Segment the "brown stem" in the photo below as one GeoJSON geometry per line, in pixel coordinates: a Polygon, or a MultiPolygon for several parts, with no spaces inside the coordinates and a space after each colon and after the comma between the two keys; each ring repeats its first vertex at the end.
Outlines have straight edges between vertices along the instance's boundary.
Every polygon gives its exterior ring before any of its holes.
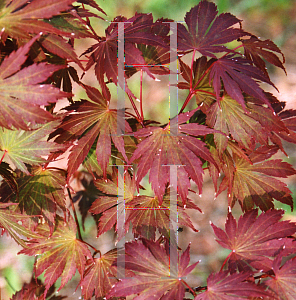
{"type": "Polygon", "coordinates": [[[233,252],[230,252],[229,254],[223,263],[221,267],[220,272],[222,271],[224,266],[225,266],[226,263],[229,259],[233,252]]]}
{"type": "Polygon", "coordinates": [[[4,150],[3,156],[2,157],[0,161],[1,164],[7,152],[7,150],[4,150]]]}
{"type": "Polygon", "coordinates": [[[78,220],[77,215],[74,204],[72,198],[69,187],[67,187],[67,189],[70,200],[73,212],[75,220],[78,233],[78,236],[81,241],[85,243],[82,238],[80,227],[78,220]]]}
{"type": "Polygon", "coordinates": [[[128,96],[135,112],[137,116],[137,119],[142,126],[144,127],[144,124],[139,112],[135,104],[133,99],[132,99],[131,95],[128,94],[128,96]]]}
{"type": "Polygon", "coordinates": [[[143,105],[143,71],[141,68],[140,73],[140,107],[141,119],[144,120],[143,105]]]}
{"type": "Polygon", "coordinates": [[[197,296],[197,295],[193,289],[182,279],[181,278],[182,283],[187,286],[187,287],[192,294],[193,296],[197,296]]]}

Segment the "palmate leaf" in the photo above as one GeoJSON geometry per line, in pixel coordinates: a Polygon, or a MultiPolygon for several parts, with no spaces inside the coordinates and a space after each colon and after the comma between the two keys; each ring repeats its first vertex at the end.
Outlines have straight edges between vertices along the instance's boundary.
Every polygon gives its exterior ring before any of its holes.
{"type": "Polygon", "coordinates": [[[270,292],[264,290],[264,288],[254,283],[247,280],[251,273],[242,272],[238,274],[233,274],[229,275],[227,271],[222,271],[215,274],[210,275],[207,280],[207,291],[195,297],[194,300],[229,300],[248,299],[245,297],[254,297],[273,296],[270,292]]]}
{"type": "Polygon", "coordinates": [[[54,225],[56,213],[58,207],[64,211],[66,211],[64,190],[66,183],[66,178],[65,171],[57,169],[46,168],[38,167],[31,170],[31,175],[22,175],[16,180],[19,187],[19,192],[17,193],[6,185],[2,184],[0,188],[1,200],[4,202],[18,202],[20,209],[30,216],[43,216],[46,221],[52,230],[54,225]]]}
{"type": "Polygon", "coordinates": [[[41,156],[47,156],[51,153],[66,148],[62,145],[59,145],[53,142],[48,142],[43,139],[48,136],[61,121],[53,121],[45,124],[34,130],[29,131],[17,130],[9,130],[4,128],[0,129],[0,155],[4,155],[4,161],[7,160],[7,162],[12,163],[14,166],[16,168],[27,174],[29,174],[26,164],[36,165],[37,164],[44,163],[47,161],[41,156]]]}
{"type": "MultiPolygon", "coordinates": [[[[104,80],[104,75],[106,75],[108,80],[117,84],[118,68],[117,55],[118,33],[118,27],[117,23],[121,22],[125,22],[124,29],[125,57],[125,65],[146,65],[145,61],[140,50],[136,48],[135,43],[140,44],[158,46],[169,48],[162,38],[158,37],[152,29],[154,24],[152,14],[136,14],[135,16],[129,19],[120,16],[115,18],[111,24],[106,30],[106,37],[98,38],[99,42],[87,50],[84,54],[88,53],[92,53],[86,67],[86,71],[95,64],[95,72],[104,94],[106,86],[104,80]]],[[[167,27],[167,24],[163,25],[167,27]]],[[[144,70],[150,72],[146,69],[144,70]]]]}
{"type": "Polygon", "coordinates": [[[18,129],[28,129],[27,121],[33,123],[31,124],[48,122],[54,119],[51,114],[40,107],[41,105],[45,105],[56,102],[60,98],[72,95],[71,94],[62,92],[58,89],[48,84],[37,84],[43,82],[54,72],[65,66],[49,65],[45,63],[35,64],[20,70],[22,65],[27,59],[26,55],[32,45],[39,37],[38,35],[25,45],[5,58],[0,66],[0,125],[11,130],[12,126],[18,129]]]}
{"type": "Polygon", "coordinates": [[[280,49],[270,40],[261,40],[255,36],[252,36],[248,39],[241,39],[244,49],[244,54],[247,59],[253,62],[254,65],[256,66],[268,76],[266,65],[262,57],[270,63],[276,66],[282,68],[286,72],[283,64],[285,60],[284,56],[280,49]],[[282,55],[283,63],[278,57],[275,53],[282,55]]]}
{"type": "Polygon", "coordinates": [[[224,135],[214,133],[214,138],[217,149],[220,155],[226,148],[230,137],[235,140],[242,149],[252,149],[255,143],[259,143],[262,145],[268,145],[268,138],[272,138],[272,135],[276,133],[284,133],[289,131],[279,116],[275,115],[271,110],[262,105],[249,102],[247,104],[247,108],[243,109],[239,103],[227,95],[224,95],[219,102],[214,102],[206,111],[207,115],[207,119],[206,121],[208,126],[226,134],[224,135]]]}
{"type": "Polygon", "coordinates": [[[252,62],[244,58],[236,56],[233,54],[229,54],[220,58],[214,62],[211,68],[210,75],[210,79],[212,83],[217,99],[220,99],[221,86],[221,82],[223,82],[225,90],[229,96],[237,101],[244,109],[246,106],[244,97],[242,91],[253,97],[258,99],[262,102],[266,104],[272,109],[271,105],[266,95],[261,87],[259,86],[258,81],[265,82],[275,87],[268,77],[260,70],[252,65],[252,62]]]}
{"type": "Polygon", "coordinates": [[[58,130],[53,135],[59,135],[56,140],[57,142],[62,143],[68,142],[70,140],[74,141],[68,161],[68,180],[73,174],[84,160],[91,149],[92,145],[96,142],[96,154],[98,163],[102,170],[105,178],[106,176],[111,154],[111,140],[127,162],[128,159],[125,153],[124,140],[121,134],[126,130],[131,132],[131,129],[127,122],[123,118],[121,113],[113,109],[109,109],[110,98],[104,98],[98,90],[92,87],[84,85],[85,88],[90,100],[85,100],[75,103],[65,109],[71,111],[64,119],[58,130]],[[118,134],[118,127],[121,130],[118,134]]]}
{"type": "Polygon", "coordinates": [[[39,235],[31,231],[27,228],[26,228],[22,222],[24,220],[29,217],[19,213],[18,212],[8,208],[15,205],[12,203],[0,203],[0,227],[3,230],[7,231],[12,238],[20,245],[25,248],[27,248],[28,247],[25,242],[21,237],[36,238],[40,237],[39,236],[39,235]]]}
{"type": "Polygon", "coordinates": [[[97,298],[101,297],[105,297],[107,293],[111,290],[112,286],[119,280],[116,278],[117,274],[117,270],[116,266],[112,266],[113,262],[117,259],[118,254],[117,249],[113,249],[98,258],[91,259],[87,261],[86,265],[86,269],[83,278],[80,282],[79,286],[80,285],[82,289],[82,294],[85,299],[91,299],[94,293],[97,298]]]}
{"type": "Polygon", "coordinates": [[[52,235],[51,234],[50,229],[47,224],[39,224],[36,231],[43,237],[31,240],[30,248],[21,251],[18,253],[33,256],[39,255],[35,264],[35,273],[36,277],[40,276],[45,270],[44,278],[45,277],[45,294],[60,276],[61,278],[61,285],[59,291],[74,275],[77,269],[82,278],[86,265],[87,257],[91,258],[91,254],[86,244],[76,238],[76,226],[74,221],[70,215],[67,223],[57,216],[55,229],[52,235]]]}
{"type": "MultiPolygon", "coordinates": [[[[214,231],[218,239],[217,241],[222,247],[232,250],[231,255],[229,255],[229,263],[232,267],[241,266],[243,260],[260,271],[267,257],[275,257],[284,245],[290,245],[290,240],[288,236],[293,235],[296,231],[296,224],[289,221],[280,221],[284,212],[283,210],[270,210],[258,216],[258,210],[256,209],[247,212],[239,218],[238,223],[234,218],[230,212],[228,215],[225,226],[225,232],[213,224],[211,224],[214,231]]],[[[296,243],[292,246],[295,252],[296,243]]]]}
{"type": "Polygon", "coordinates": [[[178,178],[178,191],[185,205],[190,184],[189,177],[196,183],[201,194],[202,186],[202,177],[203,171],[201,158],[210,162],[215,163],[211,156],[209,151],[206,147],[205,143],[195,137],[212,133],[216,131],[205,126],[194,123],[186,124],[182,124],[189,120],[196,110],[178,116],[178,135],[174,135],[170,133],[170,123],[165,127],[149,127],[141,129],[134,134],[138,138],[146,138],[138,144],[137,148],[130,160],[132,162],[139,158],[137,174],[137,185],[150,169],[149,181],[156,195],[161,203],[166,187],[169,182],[170,174],[169,165],[179,165],[177,174],[178,178]]]}
{"type": "Polygon", "coordinates": [[[240,23],[240,20],[228,13],[223,13],[218,16],[217,6],[214,3],[203,0],[196,6],[191,9],[185,16],[185,20],[188,30],[186,28],[182,23],[178,23],[178,51],[188,51],[197,50],[203,55],[213,57],[215,57],[214,53],[224,52],[229,49],[223,45],[249,34],[238,28],[231,27],[240,23]]]}
{"type": "MultiPolygon", "coordinates": [[[[296,172],[291,165],[278,159],[262,161],[262,159],[265,159],[264,155],[258,155],[255,150],[253,153],[249,155],[249,161],[235,154],[234,154],[232,159],[228,159],[227,163],[223,169],[226,172],[219,188],[218,194],[228,188],[228,203],[232,207],[237,199],[244,211],[251,210],[255,205],[259,206],[261,210],[266,211],[271,208],[274,208],[273,199],[289,205],[293,208],[293,200],[291,196],[291,192],[285,183],[273,177],[280,177],[284,178],[296,174],[296,172]]],[[[257,150],[260,154],[260,149],[257,150]]]]}
{"type": "Polygon", "coordinates": [[[16,39],[30,39],[30,33],[38,33],[42,31],[46,33],[52,33],[65,35],[66,33],[43,21],[42,19],[48,19],[62,12],[71,9],[71,4],[75,1],[71,0],[34,0],[32,3],[24,0],[6,0],[0,12],[1,16],[0,21],[0,28],[4,29],[6,35],[16,39]]]}
{"type": "Polygon", "coordinates": [[[291,300],[295,299],[296,295],[296,260],[292,259],[287,261],[281,266],[282,258],[283,258],[281,254],[278,254],[274,260],[272,269],[274,273],[274,276],[270,276],[270,279],[265,282],[268,287],[274,292],[276,293],[276,299],[285,300],[291,300]]]}
{"type": "Polygon", "coordinates": [[[183,300],[185,293],[185,282],[183,278],[191,272],[196,266],[198,262],[188,266],[190,257],[189,256],[189,245],[187,248],[178,258],[178,269],[172,272],[172,275],[170,271],[170,260],[169,251],[157,242],[142,240],[142,242],[132,242],[125,245],[126,254],[125,257],[125,265],[126,269],[135,272],[135,276],[123,279],[113,287],[107,297],[107,299],[116,296],[126,296],[134,294],[140,294],[133,299],[137,300],[152,299],[168,299],[183,300]]]}

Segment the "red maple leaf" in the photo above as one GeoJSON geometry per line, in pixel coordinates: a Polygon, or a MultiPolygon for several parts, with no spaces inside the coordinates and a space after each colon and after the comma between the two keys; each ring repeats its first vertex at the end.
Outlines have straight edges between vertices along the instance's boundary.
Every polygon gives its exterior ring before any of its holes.
{"type": "Polygon", "coordinates": [[[229,54],[222,57],[215,61],[211,67],[210,76],[210,80],[213,80],[213,87],[216,94],[217,99],[220,99],[221,86],[221,82],[223,82],[225,90],[231,98],[235,99],[244,108],[246,107],[245,103],[245,99],[242,92],[244,92],[251,96],[260,100],[271,108],[272,108],[270,103],[267,97],[262,89],[259,85],[257,81],[265,82],[275,87],[273,83],[269,79],[262,71],[252,65],[251,61],[233,54],[229,54]]]}
{"type": "Polygon", "coordinates": [[[50,113],[40,107],[41,106],[56,102],[59,98],[71,96],[71,94],[62,92],[58,89],[49,84],[38,84],[44,82],[54,72],[63,68],[65,66],[51,65],[46,63],[34,64],[25,68],[21,69],[22,64],[27,60],[27,54],[33,44],[41,35],[37,36],[4,59],[0,66],[0,125],[9,129],[13,127],[17,129],[23,129],[28,130],[27,122],[36,123],[45,123],[53,120],[54,118],[50,113]]]}
{"type": "Polygon", "coordinates": [[[125,246],[126,253],[125,258],[125,268],[135,273],[134,277],[124,278],[113,287],[108,295],[108,299],[115,296],[126,296],[134,294],[141,294],[133,299],[170,299],[183,300],[185,293],[185,287],[187,284],[183,278],[187,275],[194,269],[198,262],[188,266],[190,257],[189,256],[189,245],[187,248],[178,259],[178,269],[173,272],[177,272],[171,275],[169,251],[157,242],[153,242],[148,240],[143,240],[143,243],[135,242],[127,243],[125,246]]]}
{"type": "MultiPolygon", "coordinates": [[[[91,53],[91,55],[87,64],[86,69],[87,70],[93,65],[95,64],[95,73],[102,89],[104,95],[106,86],[104,80],[105,73],[109,81],[117,83],[118,69],[117,53],[118,35],[118,23],[124,22],[124,32],[125,54],[125,65],[130,66],[137,65],[142,66],[147,65],[140,50],[134,44],[140,44],[157,46],[161,46],[164,48],[168,48],[167,44],[161,38],[156,35],[157,31],[156,32],[151,29],[154,28],[153,18],[151,14],[136,14],[133,18],[127,19],[121,16],[115,18],[111,24],[106,30],[106,37],[97,37],[99,42],[87,50],[84,54],[91,53]]],[[[149,72],[147,68],[145,70],[149,72]]]]}
{"type": "Polygon", "coordinates": [[[107,168],[109,164],[109,160],[111,155],[111,140],[127,162],[128,159],[125,153],[124,140],[121,134],[126,129],[131,132],[129,124],[124,120],[119,111],[109,108],[110,100],[110,93],[106,100],[97,89],[90,86],[84,85],[86,92],[90,99],[77,102],[66,108],[70,113],[66,116],[56,132],[50,137],[59,135],[55,141],[62,143],[74,140],[68,162],[68,179],[74,174],[89,152],[93,144],[96,143],[96,153],[97,161],[103,172],[104,177],[106,177],[107,168]],[[120,135],[118,132],[118,127],[120,127],[120,135]]]}
{"type": "Polygon", "coordinates": [[[295,169],[289,164],[279,159],[273,160],[265,160],[267,157],[260,153],[260,148],[248,155],[248,160],[244,157],[240,157],[236,154],[231,157],[225,154],[223,156],[223,160],[227,159],[227,163],[222,167],[225,175],[219,188],[218,194],[228,188],[228,197],[229,205],[233,206],[236,200],[238,200],[243,210],[247,211],[253,208],[254,204],[260,207],[261,210],[266,211],[271,208],[274,208],[273,199],[289,205],[293,208],[293,200],[291,196],[291,192],[285,183],[273,177],[280,177],[285,178],[296,173],[295,169]]]}
{"type": "Polygon", "coordinates": [[[188,51],[197,50],[203,55],[213,57],[215,57],[214,53],[229,51],[224,45],[225,44],[248,34],[239,28],[233,28],[232,26],[240,23],[239,19],[229,13],[223,13],[218,16],[217,6],[214,3],[204,0],[194,7],[186,14],[185,19],[188,29],[182,24],[178,22],[178,51],[188,51]]]}
{"type": "Polygon", "coordinates": [[[254,65],[256,66],[268,76],[268,73],[266,69],[266,65],[262,57],[270,63],[282,69],[286,72],[283,64],[285,60],[284,56],[280,49],[270,40],[261,40],[253,35],[248,39],[243,39],[241,40],[243,44],[244,50],[244,54],[246,58],[253,62],[254,65]],[[274,52],[278,53],[278,54],[282,55],[283,62],[282,62],[274,52]]]}
{"type": "Polygon", "coordinates": [[[215,164],[205,143],[198,139],[197,136],[204,135],[216,132],[216,131],[205,126],[194,123],[186,124],[182,124],[189,120],[196,110],[182,114],[178,116],[178,135],[172,135],[170,131],[170,123],[165,127],[150,127],[141,129],[134,134],[138,138],[147,137],[139,143],[130,161],[132,162],[139,158],[137,174],[137,185],[150,169],[149,180],[154,191],[161,203],[165,190],[170,178],[169,165],[175,165],[179,166],[177,171],[178,181],[178,190],[184,205],[186,201],[189,187],[190,188],[189,177],[196,183],[201,194],[202,186],[202,177],[203,171],[201,158],[215,164]]]}
{"type": "Polygon", "coordinates": [[[214,274],[209,275],[207,282],[207,291],[195,297],[194,300],[231,300],[246,299],[245,297],[251,297],[273,296],[270,292],[264,290],[264,287],[261,286],[247,280],[251,273],[242,272],[238,274],[237,273],[231,274],[227,271],[221,271],[221,272],[214,274]]]}
{"type": "Polygon", "coordinates": [[[112,287],[119,280],[116,278],[117,274],[117,270],[116,266],[111,266],[116,259],[118,254],[117,249],[113,249],[98,258],[90,259],[86,262],[86,267],[85,272],[83,278],[80,282],[79,286],[80,285],[82,289],[82,295],[87,299],[91,299],[94,293],[96,297],[103,297],[110,291],[112,287]]]}
{"type": "Polygon", "coordinates": [[[296,260],[292,259],[288,260],[281,266],[281,264],[283,257],[281,252],[274,260],[272,268],[274,275],[269,277],[271,278],[264,283],[279,297],[281,297],[276,299],[287,300],[292,300],[296,298],[296,284],[295,280],[296,276],[296,260]]]}
{"type": "Polygon", "coordinates": [[[218,239],[217,242],[223,247],[231,250],[231,253],[228,257],[231,268],[235,270],[237,266],[246,266],[246,262],[259,270],[262,269],[268,257],[275,257],[283,246],[284,247],[287,243],[291,249],[296,247],[295,243],[291,245],[291,239],[286,238],[296,232],[296,224],[289,221],[280,221],[281,218],[284,212],[283,210],[269,210],[258,215],[258,210],[256,209],[247,212],[239,218],[238,223],[234,218],[230,212],[228,215],[225,226],[225,232],[213,224],[211,224],[214,231],[218,239]]]}

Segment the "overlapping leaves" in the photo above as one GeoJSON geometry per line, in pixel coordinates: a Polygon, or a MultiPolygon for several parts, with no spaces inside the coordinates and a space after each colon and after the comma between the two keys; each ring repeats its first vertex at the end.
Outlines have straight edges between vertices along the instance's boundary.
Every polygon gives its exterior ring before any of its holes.
{"type": "MultiPolygon", "coordinates": [[[[161,46],[164,48],[168,48],[167,44],[159,37],[155,33],[152,29],[154,25],[152,14],[136,14],[133,18],[127,19],[121,16],[115,18],[111,24],[106,30],[106,37],[102,38],[98,37],[99,42],[88,49],[85,53],[92,53],[86,67],[86,71],[93,65],[95,64],[95,72],[104,94],[105,88],[104,75],[106,75],[108,80],[117,84],[118,69],[117,54],[118,32],[120,29],[120,34],[124,35],[125,53],[125,64],[131,66],[135,65],[144,66],[146,63],[142,55],[142,53],[135,45],[135,43],[140,44],[156,46],[161,46]]],[[[145,71],[150,72],[146,67],[145,71]]],[[[167,24],[163,26],[167,27],[167,24]]]]}
{"type": "Polygon", "coordinates": [[[37,0],[30,2],[22,0],[4,0],[0,12],[1,16],[0,21],[0,27],[4,29],[5,33],[11,37],[21,39],[29,39],[30,37],[29,33],[38,33],[41,31],[49,33],[62,34],[66,34],[51,25],[45,22],[41,19],[48,19],[60,13],[69,9],[74,1],[72,0],[55,0],[51,1],[37,0]]]}
{"type": "MultiPolygon", "coordinates": [[[[171,201],[168,193],[165,195],[162,203],[155,197],[140,195],[135,196],[136,187],[135,180],[130,178],[129,174],[125,174],[125,182],[121,181],[122,187],[124,183],[124,197],[117,198],[118,188],[117,184],[109,180],[100,179],[95,182],[96,186],[103,191],[111,195],[99,196],[93,203],[89,211],[94,214],[102,214],[99,219],[98,236],[110,229],[115,225],[115,229],[119,235],[118,238],[120,240],[123,233],[128,231],[130,223],[131,222],[133,226],[133,231],[135,235],[149,239],[155,239],[156,228],[165,236],[169,238],[170,222],[178,223],[179,226],[186,226],[196,231],[180,200],[177,201],[177,211],[170,210],[171,201]],[[122,228],[118,228],[118,220],[119,216],[124,216],[124,229],[122,233],[122,228]]],[[[193,202],[188,199],[186,204],[187,208],[192,209],[200,210],[193,202]]]]}
{"type": "Polygon", "coordinates": [[[48,84],[37,84],[43,82],[54,72],[64,67],[63,66],[51,65],[45,63],[35,64],[21,70],[21,66],[27,59],[26,55],[32,45],[40,35],[38,35],[25,45],[14,52],[4,59],[0,67],[0,125],[9,129],[13,127],[19,129],[28,129],[27,122],[36,123],[44,123],[52,121],[54,119],[51,114],[40,107],[41,105],[45,105],[56,102],[60,98],[68,96],[71,94],[62,92],[58,89],[48,84]]]}
{"type": "Polygon", "coordinates": [[[54,225],[56,214],[58,207],[64,211],[66,210],[64,189],[66,184],[66,179],[65,172],[62,170],[38,167],[32,169],[30,175],[21,175],[17,180],[19,191],[18,193],[3,183],[0,188],[0,193],[2,196],[1,200],[4,202],[18,202],[21,210],[25,212],[29,216],[35,217],[38,216],[43,216],[46,221],[52,230],[54,225]]]}

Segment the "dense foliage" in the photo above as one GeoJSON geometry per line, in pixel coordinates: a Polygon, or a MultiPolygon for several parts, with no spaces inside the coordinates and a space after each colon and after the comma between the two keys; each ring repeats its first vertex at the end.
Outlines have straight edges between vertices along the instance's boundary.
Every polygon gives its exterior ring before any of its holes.
{"type": "Polygon", "coordinates": [[[274,200],[293,206],[291,191],[280,179],[296,174],[292,166],[278,158],[271,158],[279,151],[285,152],[281,140],[296,143],[296,110],[285,110],[285,104],[261,88],[260,83],[266,83],[276,88],[267,73],[266,62],[284,70],[284,57],[280,49],[270,40],[263,40],[243,30],[241,20],[229,13],[218,14],[216,4],[203,0],[188,12],[183,23],[167,19],[154,20],[151,14],[136,14],[128,19],[119,15],[106,27],[105,36],[98,36],[89,19],[103,18],[104,12],[94,0],[2,0],[0,4],[1,53],[0,76],[0,174],[2,178],[0,189],[0,227],[24,248],[19,253],[36,257],[33,280],[13,295],[12,299],[65,299],[54,294],[56,281],[61,278],[61,290],[78,270],[83,299],[124,299],[131,294],[133,299],[284,299],[296,299],[295,223],[281,220],[285,212],[274,208],[274,200]],[[204,172],[208,172],[213,180],[217,196],[227,189],[229,208],[224,231],[211,223],[219,244],[230,251],[219,272],[210,274],[204,287],[192,287],[186,281],[186,276],[198,267],[198,262],[190,264],[190,246],[182,250],[177,245],[178,226],[186,226],[197,232],[189,217],[188,209],[201,210],[187,195],[194,182],[201,195],[204,172]],[[153,93],[142,96],[143,72],[153,79],[171,76],[171,105],[174,110],[173,94],[178,88],[189,91],[177,116],[172,114],[166,125],[146,118],[143,103],[153,103],[153,93]],[[117,243],[113,250],[103,253],[82,239],[81,231],[88,215],[94,218],[98,227],[98,236],[113,228],[117,234],[117,243]],[[85,38],[93,39],[92,45],[78,58],[74,41],[85,38]],[[118,85],[118,95],[126,95],[134,109],[124,109],[124,101],[109,93],[112,85],[118,85]],[[140,93],[129,87],[129,79],[140,72],[140,93]],[[85,84],[83,74],[95,72],[96,87],[85,84]],[[242,214],[237,221],[230,211],[236,202],[240,203],[242,214]],[[58,168],[56,163],[69,150],[67,169],[58,168]],[[154,196],[147,194],[142,185],[147,173],[154,196]],[[72,92],[73,86],[86,92],[86,99],[77,99],[72,92]],[[75,194],[72,189],[73,181],[80,179],[83,188],[75,194]],[[130,227],[135,240],[126,243],[125,236],[130,227]],[[79,224],[74,202],[79,206],[83,224],[79,224]],[[188,111],[188,104],[193,102],[196,108],[188,111]],[[174,70],[178,59],[179,78],[174,70]],[[82,171],[91,177],[80,177],[82,171]],[[36,278],[44,274],[45,281],[36,278]]]}

